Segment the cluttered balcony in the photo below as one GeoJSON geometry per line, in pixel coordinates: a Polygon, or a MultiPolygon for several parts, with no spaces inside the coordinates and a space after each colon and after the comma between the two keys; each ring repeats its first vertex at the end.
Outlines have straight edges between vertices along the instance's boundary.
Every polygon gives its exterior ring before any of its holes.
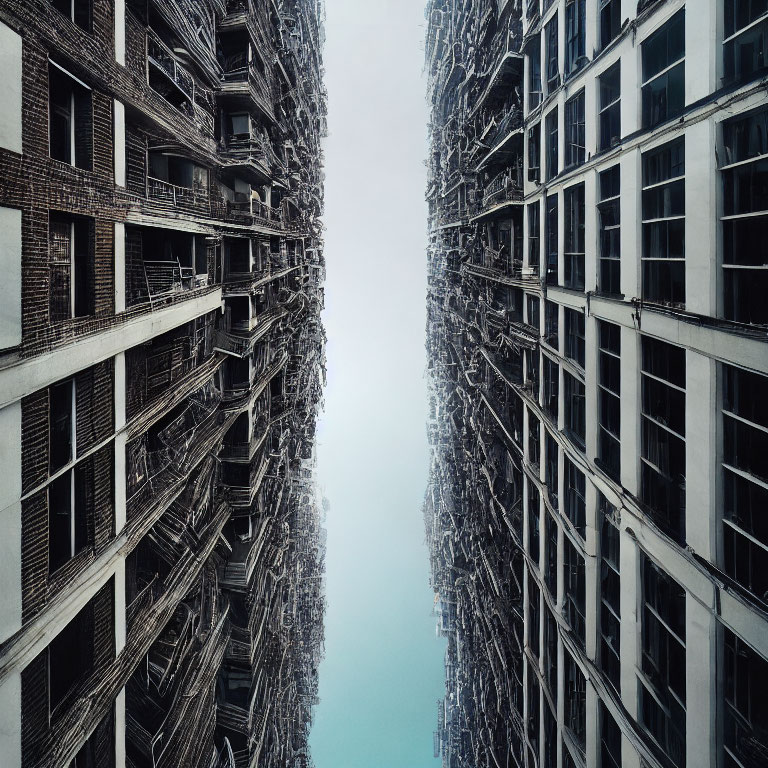
{"type": "Polygon", "coordinates": [[[149,27],[147,31],[147,73],[149,86],[167,102],[195,123],[204,135],[213,137],[214,131],[214,117],[216,106],[214,91],[199,83],[188,68],[180,62],[185,58],[186,50],[182,47],[175,47],[171,35],[167,35],[169,42],[164,41],[158,31],[149,27]]]}
{"type": "Polygon", "coordinates": [[[126,306],[130,307],[148,302],[152,304],[168,301],[181,294],[207,287],[213,283],[214,247],[205,236],[161,228],[125,226],[126,280],[126,306]]]}
{"type": "Polygon", "coordinates": [[[156,150],[150,149],[148,156],[148,172],[146,182],[146,194],[148,199],[156,203],[206,215],[210,213],[209,176],[208,169],[172,151],[156,150]]]}

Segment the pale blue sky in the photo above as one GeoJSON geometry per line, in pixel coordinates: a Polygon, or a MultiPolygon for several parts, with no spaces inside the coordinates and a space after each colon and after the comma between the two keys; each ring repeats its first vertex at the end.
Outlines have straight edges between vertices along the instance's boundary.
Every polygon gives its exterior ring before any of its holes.
{"type": "Polygon", "coordinates": [[[320,696],[311,741],[316,768],[434,768],[432,737],[436,722],[436,702],[443,692],[443,642],[436,638],[421,508],[427,477],[425,351],[426,239],[425,172],[427,108],[422,77],[424,18],[421,0],[327,0],[326,81],[329,93],[329,136],[326,143],[326,309],[324,317],[328,338],[328,383],[318,436],[319,479],[332,507],[328,516],[326,658],[320,669],[320,696]]]}

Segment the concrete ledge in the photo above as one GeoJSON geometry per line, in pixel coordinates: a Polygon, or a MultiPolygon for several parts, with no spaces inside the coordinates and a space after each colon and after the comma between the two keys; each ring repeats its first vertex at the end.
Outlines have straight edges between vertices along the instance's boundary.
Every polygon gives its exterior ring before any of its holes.
{"type": "Polygon", "coordinates": [[[97,334],[84,337],[75,344],[66,345],[36,357],[17,361],[6,369],[0,370],[0,408],[18,400],[27,395],[155,337],[220,307],[221,303],[221,289],[147,314],[97,334]]]}

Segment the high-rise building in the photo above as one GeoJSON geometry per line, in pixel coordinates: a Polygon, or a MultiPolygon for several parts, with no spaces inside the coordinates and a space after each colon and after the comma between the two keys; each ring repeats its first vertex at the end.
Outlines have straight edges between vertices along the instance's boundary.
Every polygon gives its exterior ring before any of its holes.
{"type": "Polygon", "coordinates": [[[768,7],[739,0],[432,0],[428,7],[427,63],[432,111],[428,342],[432,380],[432,478],[425,509],[440,627],[448,639],[445,700],[441,702],[436,747],[446,766],[754,768],[768,764],[768,528],[762,520],[768,503],[767,171],[768,157],[768,7]]]}
{"type": "Polygon", "coordinates": [[[317,667],[322,646],[324,536],[314,481],[314,428],[324,378],[323,279],[321,138],[325,129],[325,95],[322,83],[323,7],[319,0],[4,0],[0,2],[0,466],[0,764],[13,768],[233,768],[309,765],[307,734],[317,690],[317,667]]]}

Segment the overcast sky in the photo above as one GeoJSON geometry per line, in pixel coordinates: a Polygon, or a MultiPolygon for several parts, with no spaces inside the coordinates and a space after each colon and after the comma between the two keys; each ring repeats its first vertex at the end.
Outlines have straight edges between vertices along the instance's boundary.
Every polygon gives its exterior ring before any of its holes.
{"type": "Polygon", "coordinates": [[[424,20],[422,0],[327,0],[325,65],[329,100],[329,133],[325,155],[326,180],[325,247],[327,270],[325,323],[328,339],[328,383],[318,436],[319,479],[331,506],[328,516],[326,658],[320,669],[320,699],[312,734],[312,752],[317,768],[434,768],[432,735],[436,724],[436,702],[443,692],[443,643],[436,638],[421,508],[427,477],[425,350],[426,238],[425,173],[427,108],[422,77],[424,20]]]}

